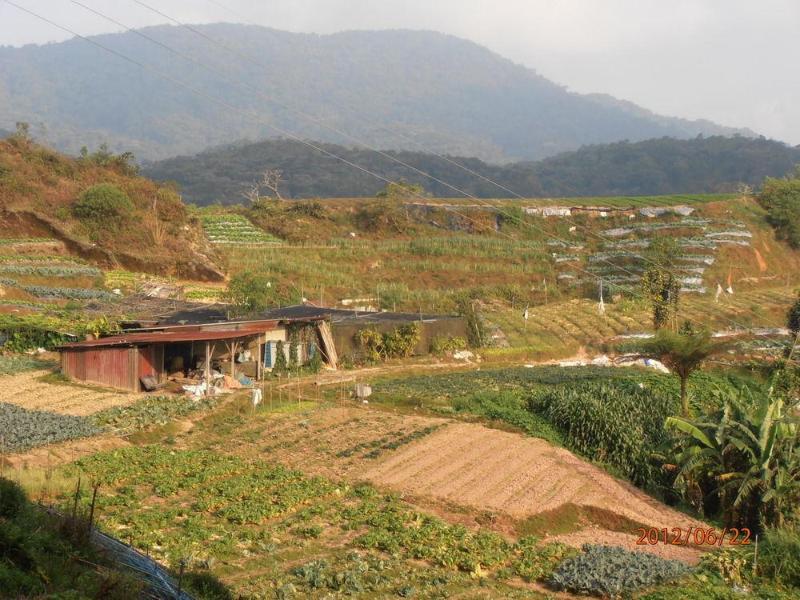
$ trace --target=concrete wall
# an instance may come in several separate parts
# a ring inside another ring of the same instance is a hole
[[[373,329],[381,333],[386,333],[409,323],[408,321],[393,322],[393,321],[374,323],[359,323],[345,322],[332,324],[332,333],[337,352],[340,358],[348,355],[354,358],[360,357],[361,351],[355,338],[358,332],[365,329]],[[467,326],[466,319],[459,317],[453,318],[444,318],[433,321],[423,321],[420,334],[420,340],[415,349],[414,354],[418,356],[429,354],[431,344],[436,337],[467,337]]]

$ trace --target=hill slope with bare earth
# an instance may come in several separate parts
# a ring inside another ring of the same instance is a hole
[[[224,276],[214,263],[214,253],[206,241],[198,222],[190,217],[179,195],[172,189],[138,176],[125,155],[118,156],[102,151],[75,159],[60,154],[34,143],[23,135],[15,135],[0,142],[0,238],[42,238],[59,240],[69,253],[90,261],[103,268],[124,268],[129,270],[195,279],[222,280]],[[78,217],[75,208],[81,197],[95,186],[109,186],[129,199],[129,207],[116,223],[101,215],[91,218]]]

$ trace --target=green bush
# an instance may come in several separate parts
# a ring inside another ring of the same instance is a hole
[[[764,182],[759,200],[767,211],[768,215],[767,219],[774,228],[778,238],[786,241],[794,248],[800,248],[800,169],[796,169],[793,176],[785,178],[767,178]]]
[[[263,310],[271,305],[275,297],[275,291],[270,280],[266,275],[248,271],[244,271],[233,276],[229,282],[225,297],[235,308],[237,313],[246,314]]]
[[[465,349],[467,348],[468,343],[465,338],[457,336],[436,336],[431,343],[431,353],[441,356],[447,353]]]
[[[0,477],[0,517],[5,518],[14,518],[22,509],[25,506],[26,498],[25,494],[18,484],[10,480]]]
[[[421,330],[420,324],[415,322],[400,326],[388,332],[381,333],[374,329],[362,329],[353,336],[368,362],[376,362],[390,358],[401,358],[411,356],[420,340]]]
[[[667,560],[645,552],[633,552],[617,547],[594,545],[583,545],[584,554],[566,559],[556,568],[549,580],[550,585],[558,590],[565,590],[573,593],[615,597],[643,588],[660,584],[678,579],[690,573],[690,568],[678,561]]]
[[[83,221],[96,225],[108,226],[109,225],[118,226],[132,215],[134,206],[127,194],[116,185],[105,183],[92,186],[82,193],[78,200],[73,206],[73,214]]]
[[[272,374],[280,376],[288,372],[288,366],[283,341],[278,341],[276,345],[276,354],[273,366]]]

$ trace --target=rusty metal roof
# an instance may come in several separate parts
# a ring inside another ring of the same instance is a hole
[[[64,344],[58,348],[64,350],[104,347],[140,345],[155,343],[169,343],[199,341],[217,341],[238,339],[256,335],[260,332],[272,328],[266,327],[259,330],[249,329],[201,331],[196,330],[137,333],[130,333],[79,342]]]

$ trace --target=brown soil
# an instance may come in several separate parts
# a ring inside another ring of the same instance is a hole
[[[68,415],[85,416],[113,407],[130,405],[142,398],[142,394],[120,393],[75,385],[47,383],[39,379],[49,371],[32,371],[13,375],[0,377],[0,402],[13,404],[29,410],[45,411]]]
[[[399,450],[364,473],[365,479],[420,495],[432,495],[462,504],[501,511],[520,518],[555,509],[567,503],[589,506],[611,511],[634,522],[656,527],[686,527],[700,523],[662,505],[631,485],[621,481],[563,449],[557,448],[542,440],[487,428],[478,424],[459,423],[448,426],[417,442]]]
[[[758,264],[759,270],[762,273],[766,272],[768,268],[766,262],[757,248],[753,248],[754,253]]]
[[[704,524],[666,506],[636,488],[564,450],[542,440],[479,425],[444,419],[392,413],[349,405],[259,420],[239,431],[236,453],[262,457],[273,455],[276,460],[309,473],[354,481],[367,481],[399,492],[406,501],[455,523],[488,527],[511,537],[533,533],[573,544],[594,543],[620,545],[676,558],[692,563],[698,561],[699,550],[677,546],[637,546],[637,527],[665,528],[699,526]],[[378,448],[380,440],[391,440],[435,424],[440,427],[432,433],[394,448]],[[368,454],[378,447],[377,458]]]

